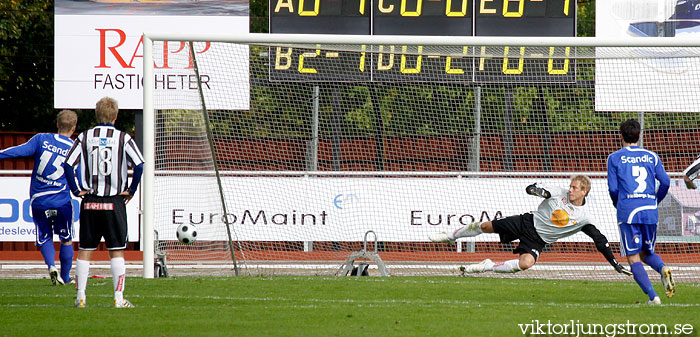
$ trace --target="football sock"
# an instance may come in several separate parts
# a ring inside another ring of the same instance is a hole
[[[70,280],[70,271],[72,267],[72,262],[74,254],[73,248],[72,244],[67,245],[61,244],[60,247],[60,252],[59,256],[61,268],[61,277],[64,282],[68,283]]]
[[[649,279],[648,275],[641,262],[636,262],[631,264],[630,268],[633,274],[635,280],[643,291],[648,295],[650,300],[653,300],[657,295]]]
[[[515,273],[522,270],[519,266],[519,260],[517,259],[512,259],[514,260],[510,260],[503,262],[496,263],[491,267],[494,272],[501,273]],[[486,269],[484,270],[488,270],[490,269]]]
[[[84,260],[76,259],[76,274],[77,284],[78,298],[85,298],[85,292],[89,273],[90,265],[90,260]]]
[[[662,269],[665,265],[660,256],[656,254],[649,254],[651,255],[647,255],[644,259],[644,262],[651,267],[660,274],[662,273]]]
[[[123,300],[123,293],[125,285],[125,264],[123,256],[118,258],[112,258],[110,262],[111,264],[111,270],[113,282],[114,290],[114,298],[119,301]]]
[[[476,236],[483,233],[480,222],[474,222],[466,226],[460,228],[455,231],[454,231],[453,235],[456,240],[456,238],[467,237],[471,237]]]
[[[47,266],[51,266],[55,265],[55,249],[52,241],[46,241],[45,243],[40,246],[40,250],[45,262]]]

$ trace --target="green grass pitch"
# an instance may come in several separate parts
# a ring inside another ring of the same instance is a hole
[[[373,336],[537,336],[537,329],[524,334],[519,324],[612,324],[665,324],[671,333],[677,333],[676,328],[685,328],[680,335],[692,328],[690,335],[696,335],[700,325],[700,284],[677,284],[677,295],[670,299],[662,295],[663,306],[645,306],[646,297],[634,282],[604,282],[453,277],[309,277],[176,277],[149,280],[133,277],[127,279],[126,295],[137,307],[133,309],[112,309],[112,279],[90,279],[87,292],[87,308],[81,309],[73,307],[75,292],[72,286],[51,286],[47,279],[0,279],[0,336]],[[656,281],[657,292],[662,293],[661,285]]]

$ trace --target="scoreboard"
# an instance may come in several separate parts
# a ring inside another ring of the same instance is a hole
[[[270,33],[322,34],[455,36],[576,36],[576,0],[270,0]],[[491,50],[469,50],[474,46],[454,47],[450,56],[421,55],[423,46],[388,45],[379,47],[379,53],[346,53],[326,51],[320,48],[315,50],[281,47],[271,49],[270,80],[282,81],[381,81],[385,80],[463,82],[574,82],[573,60],[552,58],[551,55],[569,55],[570,50],[564,46],[545,50],[515,46],[503,46],[495,53]],[[482,54],[484,58],[465,57]]]

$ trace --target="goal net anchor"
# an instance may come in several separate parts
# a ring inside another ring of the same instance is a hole
[[[346,276],[350,275],[355,276],[368,276],[367,270],[369,265],[368,260],[372,261],[376,264],[381,276],[390,276],[385,264],[378,254],[377,234],[371,229],[364,234],[363,249],[352,253],[350,255],[341,266],[339,270],[342,276]],[[367,247],[368,237],[370,233],[374,236],[374,252],[368,252]],[[363,261],[358,263],[357,267],[354,267],[354,262],[358,259],[363,259]]]
[[[155,254],[154,263],[154,278],[168,277],[169,276],[166,259],[166,255],[165,251],[161,249],[161,245],[158,236],[158,231],[154,229],[154,256]]]

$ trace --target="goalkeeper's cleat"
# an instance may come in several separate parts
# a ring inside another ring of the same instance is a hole
[[[494,264],[491,259],[486,259],[478,263],[465,266],[465,272],[468,273],[482,273],[488,269],[492,269]]]
[[[76,307],[80,308],[84,308],[86,306],[85,302],[85,298],[77,298],[75,304]]]
[[[433,242],[448,242],[451,244],[455,244],[455,240],[453,236],[452,239],[449,234],[444,232],[440,232],[438,233],[433,233],[429,235],[429,239]]]
[[[659,297],[657,296],[652,300],[648,300],[647,304],[650,305],[660,305],[661,303],[661,301]]]
[[[661,276],[662,285],[663,285],[666,296],[669,298],[673,297],[675,293],[675,283],[672,276],[670,268],[666,266],[665,265],[662,269]]]
[[[134,308],[135,306],[129,301],[125,299],[123,299],[120,301],[116,299],[114,301],[114,308]]]
[[[49,269],[49,273],[51,281],[53,285],[58,285],[56,284],[62,285],[64,284],[63,280],[60,278],[58,269],[54,266],[50,266]]]

